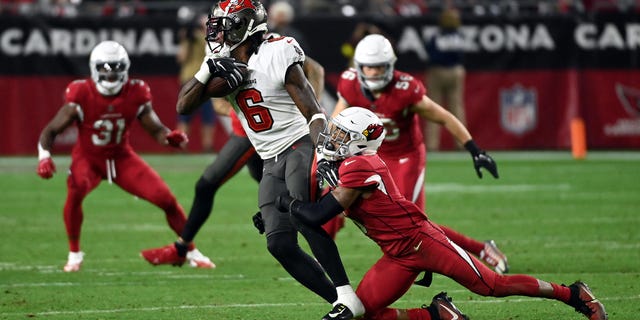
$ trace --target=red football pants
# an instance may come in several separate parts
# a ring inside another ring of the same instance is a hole
[[[113,169],[110,175],[113,182],[129,193],[154,204],[165,212],[168,223],[178,236],[186,223],[186,217],[182,208],[166,184],[156,172],[134,152],[126,152],[108,160],[113,161]],[[67,182],[67,197],[64,209],[64,220],[69,242],[70,251],[79,252],[79,241],[83,219],[82,203],[86,196],[99,185],[102,180],[107,178],[107,159],[100,157],[92,157],[74,152]]]

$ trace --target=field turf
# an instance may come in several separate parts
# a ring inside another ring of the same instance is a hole
[[[294,281],[267,252],[264,239],[252,226],[251,217],[256,211],[257,185],[244,169],[218,192],[212,215],[196,238],[197,246],[219,266],[213,270],[201,270],[188,267],[152,266],[139,257],[139,250],[168,244],[175,239],[160,210],[104,181],[84,202],[85,213],[81,245],[86,254],[81,272],[70,274],[62,272],[68,251],[62,217],[62,209],[66,193],[65,175],[69,162],[69,157],[54,156],[59,172],[52,180],[44,181],[35,174],[36,158],[0,158],[0,319],[278,319],[320,319],[330,306]],[[426,180],[428,212],[432,219],[481,240],[494,239],[509,258],[512,273],[527,273],[546,280],[568,284],[579,279],[587,282],[606,307],[611,320],[635,320],[640,318],[640,152],[591,152],[585,161],[572,160],[568,152],[492,152],[499,165],[500,179],[495,180],[486,173],[483,179],[477,179],[468,154],[453,152],[429,154]],[[528,297],[486,298],[473,294],[445,277],[435,276],[432,288],[413,287],[394,307],[419,307],[441,291],[447,291],[458,307],[473,319],[508,320],[585,319],[561,302]],[[191,204],[194,183],[212,156],[177,155],[142,155],[168,183],[187,212]],[[336,239],[354,286],[380,255],[379,248],[348,221]]]

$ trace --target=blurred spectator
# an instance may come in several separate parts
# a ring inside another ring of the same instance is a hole
[[[291,4],[285,1],[278,1],[273,3],[269,6],[267,18],[268,32],[277,33],[284,36],[289,36],[295,38],[305,52],[306,55],[311,55],[310,49],[306,40],[302,32],[292,26],[292,24],[295,18],[295,14],[294,9]]]
[[[203,15],[196,16],[195,10],[189,7],[183,6],[178,11],[178,21],[182,26],[179,32],[179,49],[176,57],[180,68],[179,80],[181,85],[190,80],[199,69],[206,54],[207,46],[205,39],[207,16]],[[200,107],[198,111],[188,115],[178,115],[177,129],[189,134],[190,126],[194,116],[200,116],[201,138],[203,152],[211,152],[213,148],[214,135],[215,113],[210,99],[207,99]]]
[[[459,30],[461,23],[459,12],[454,9],[447,9],[440,14],[438,31],[426,44],[426,50],[429,56],[426,74],[426,80],[430,98],[448,110],[466,126],[464,107],[464,92],[465,70],[463,62],[464,39]],[[429,123],[425,135],[428,150],[438,150],[440,146],[440,126]]]
[[[341,52],[344,57],[348,60],[348,66],[353,68],[353,58],[355,50],[355,47],[361,39],[368,35],[373,34],[384,34],[381,29],[377,26],[373,24],[365,22],[362,22],[357,24],[352,33],[351,37],[346,42],[342,44],[341,48]]]
[[[407,17],[412,16],[420,16],[425,14],[428,10],[427,3],[423,0],[395,0],[394,8],[398,15]]]

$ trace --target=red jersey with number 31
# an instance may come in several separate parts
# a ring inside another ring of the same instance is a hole
[[[357,106],[369,109],[381,119],[386,128],[386,137],[378,152],[384,157],[390,156],[397,157],[402,154],[413,152],[424,141],[418,115],[409,111],[409,107],[419,102],[427,92],[423,83],[406,72],[394,71],[393,78],[382,91],[380,97],[372,101],[367,98],[357,78],[357,71],[352,68],[343,72],[339,80],[337,89],[340,96],[350,106]]]
[[[412,244],[414,239],[418,236],[422,223],[427,221],[426,215],[412,202],[403,197],[395,183],[386,165],[378,154],[349,157],[342,162],[339,168],[339,186],[352,189],[358,189],[376,187],[371,196],[366,199],[360,198],[344,211],[346,216],[352,219],[361,229],[364,233],[378,244],[384,252],[394,256],[399,256],[409,252],[413,252]]]
[[[119,94],[112,96],[101,95],[97,90],[93,81],[86,79],[71,82],[67,87],[64,97],[64,104],[70,104],[78,110],[80,119],[77,124],[78,130],[78,140],[73,151],[80,151],[85,155],[111,157],[131,148],[129,141],[129,129],[132,123],[143,110],[144,106],[151,103],[151,94],[149,86],[141,80],[132,79],[124,84]]]

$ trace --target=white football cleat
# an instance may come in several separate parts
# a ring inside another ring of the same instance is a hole
[[[78,252],[69,252],[68,256],[68,260],[66,264],[63,268],[64,273],[65,272],[75,272],[79,271],[82,263],[83,262],[84,252],[80,251]]]
[[[509,268],[506,255],[501,252],[493,240],[489,240],[484,242],[484,249],[480,253],[480,258],[490,265],[494,267],[495,272],[501,275],[508,272]]]
[[[216,266],[209,258],[205,256],[197,249],[194,249],[187,252],[186,258],[189,263],[191,267],[198,268],[211,269],[216,268]]]

